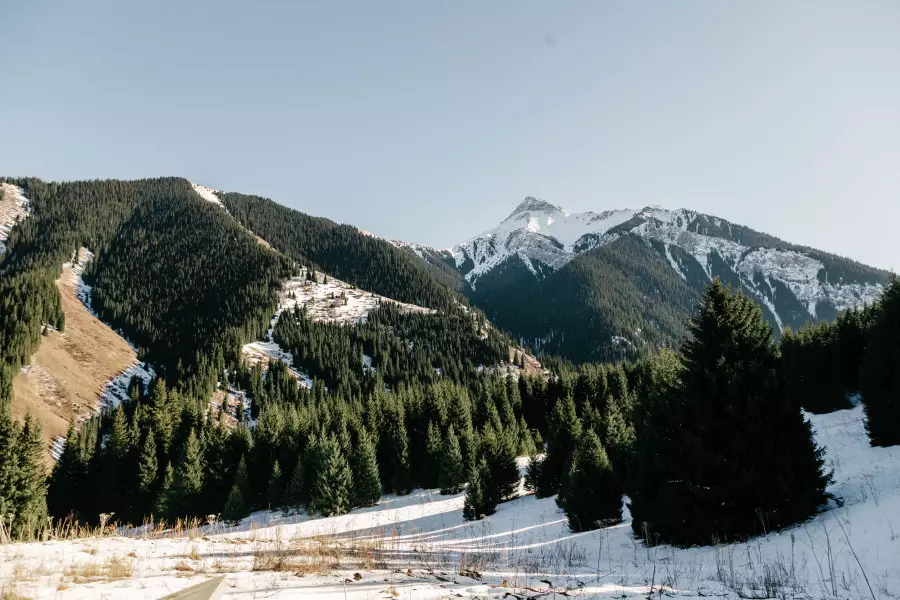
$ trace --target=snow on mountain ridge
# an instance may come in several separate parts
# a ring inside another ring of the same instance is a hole
[[[775,308],[775,280],[785,285],[812,317],[816,319],[818,303],[830,303],[838,311],[875,301],[883,287],[875,283],[845,282],[832,283],[818,281],[826,266],[818,259],[796,250],[756,247],[735,241],[732,224],[717,217],[709,216],[687,209],[666,209],[659,206],[649,206],[642,209],[617,209],[594,212],[569,213],[557,205],[528,196],[500,225],[451,248],[451,255],[467,282],[475,289],[480,278],[514,256],[538,279],[547,271],[534,265],[539,262],[555,270],[560,269],[579,254],[614,241],[624,234],[636,235],[648,241],[661,243],[666,261],[681,278],[687,280],[685,272],[672,253],[672,247],[677,247],[693,257],[704,271],[708,279],[712,280],[719,259],[735,272],[744,287],[772,312],[779,330],[783,323]],[[721,235],[701,233],[703,225],[722,230]],[[768,283],[762,286],[756,283],[759,276]]]
[[[22,188],[6,183],[0,184],[0,254],[4,253],[7,249],[6,242],[13,227],[20,221],[28,217],[30,213],[30,202],[25,196]]]

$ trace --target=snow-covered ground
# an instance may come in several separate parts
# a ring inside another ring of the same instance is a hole
[[[131,532],[129,536],[0,546],[0,590],[5,585],[33,598],[157,598],[222,573],[227,576],[226,598],[332,598],[336,600],[527,597],[574,596],[589,598],[649,597],[706,598],[890,599],[900,590],[900,448],[869,448],[860,407],[825,415],[811,416],[818,441],[824,445],[836,480],[829,490],[843,500],[806,523],[744,543],[685,549],[662,546],[650,548],[632,536],[627,509],[622,525],[573,535],[553,500],[523,496],[499,506],[497,513],[479,522],[465,522],[461,515],[463,495],[445,496],[421,489],[405,497],[385,496],[377,506],[330,518],[309,519],[305,514],[256,513],[235,527],[206,526],[180,536]]]
[[[194,190],[201,198],[222,208],[225,209],[224,205],[221,201],[218,196],[219,191],[209,187],[193,183],[191,183]]]
[[[20,187],[4,183],[0,185],[0,254],[6,252],[7,247],[5,242],[7,241],[11,230],[18,222],[28,217],[30,213],[29,200],[25,197],[24,192]]]
[[[308,315],[313,321],[343,324],[355,324],[366,321],[369,313],[383,302],[393,303],[401,307],[404,311],[431,314],[433,310],[397,301],[375,294],[358,289],[347,283],[321,273],[316,273],[315,281],[307,280],[307,270],[302,268],[300,274],[284,282],[279,297],[278,309],[272,319],[265,340],[253,342],[243,346],[242,353],[245,361],[249,364],[268,363],[269,359],[280,360],[287,364],[300,382],[307,387],[311,387],[312,383],[311,378],[293,365],[293,356],[278,345],[273,338],[274,329],[283,312],[298,307],[305,307]]]

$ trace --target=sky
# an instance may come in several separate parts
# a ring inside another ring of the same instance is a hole
[[[162,0],[157,2],[0,0],[0,174],[58,180],[178,175],[218,189],[263,195],[308,213],[350,223],[383,237],[446,247],[493,227],[529,194],[576,211],[660,205],[710,213],[796,243],[813,246],[884,268],[900,267],[900,2],[810,0],[734,2],[546,1],[517,0],[257,2]]]

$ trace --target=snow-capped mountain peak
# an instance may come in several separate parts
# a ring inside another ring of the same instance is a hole
[[[539,280],[560,269],[581,254],[613,243],[624,236],[638,237],[667,262],[678,277],[698,289],[717,276],[741,287],[771,313],[773,323],[779,328],[798,321],[797,312],[812,318],[872,302],[881,291],[883,274],[853,262],[807,248],[797,246],[716,217],[685,209],[669,209],[652,205],[641,209],[619,209],[570,213],[559,206],[533,197],[526,197],[501,224],[451,248],[450,254],[457,268],[473,290],[477,290],[479,280],[499,267],[521,264]],[[841,280],[844,262],[869,273],[859,281]],[[786,302],[785,294],[795,297]]]

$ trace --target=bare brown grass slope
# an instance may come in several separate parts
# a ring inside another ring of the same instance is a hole
[[[99,397],[106,383],[137,361],[136,353],[121,336],[90,313],[76,296],[76,276],[72,266],[67,264],[56,283],[60,291],[66,326],[64,332],[48,331],[30,365],[25,366],[14,381],[13,415],[21,419],[28,410],[42,421],[48,449],[51,441],[59,436],[65,436],[68,425],[71,420],[85,415],[96,409]]]

